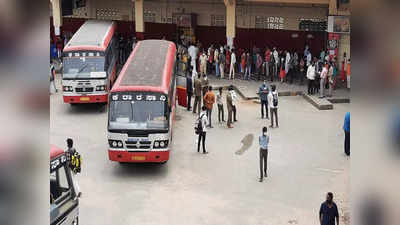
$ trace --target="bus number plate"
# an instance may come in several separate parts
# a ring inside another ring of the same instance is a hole
[[[88,97],[81,97],[80,100],[83,101],[89,101],[91,99]]]
[[[137,161],[143,161],[147,158],[144,156],[132,156],[132,160]]]

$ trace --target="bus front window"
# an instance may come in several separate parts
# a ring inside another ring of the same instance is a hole
[[[166,102],[160,101],[111,101],[110,105],[109,126],[109,130],[128,129],[138,130],[155,129],[168,129],[168,107]]]
[[[63,79],[77,79],[81,78],[82,79],[94,78],[93,72],[104,72],[104,57],[64,57],[63,60]]]

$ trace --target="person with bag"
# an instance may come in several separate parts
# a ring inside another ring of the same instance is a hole
[[[204,105],[202,108],[202,112],[201,112],[199,117],[196,122],[195,132],[198,136],[198,142],[197,151],[200,152],[200,147],[201,143],[203,147],[203,154],[207,154],[209,152],[207,152],[205,147],[205,143],[207,128],[206,129],[208,120],[207,115],[207,109]]]
[[[73,173],[72,174],[74,180],[77,180],[77,174],[81,172],[81,170],[82,160],[80,155],[73,146],[73,141],[70,137],[66,140],[67,144],[67,159],[69,162],[68,166],[70,167]],[[74,188],[76,192],[78,197],[82,196],[81,195],[80,186],[79,188],[78,182],[74,182]]]
[[[52,62],[50,61],[50,93],[54,93],[53,92],[51,89],[52,88],[54,89],[57,94],[58,91],[56,87],[55,80],[56,71],[55,73],[55,68]]]
[[[278,120],[278,112],[277,114],[278,106],[278,94],[276,90],[276,86],[275,85],[271,85],[271,91],[268,95],[268,103],[270,110],[271,123],[270,127],[273,128],[274,124],[274,115],[275,117],[276,127],[279,127]]]

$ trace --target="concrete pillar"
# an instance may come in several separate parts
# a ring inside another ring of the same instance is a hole
[[[134,0],[135,2],[135,22],[136,34],[136,38],[139,40],[143,40],[144,38],[145,26],[144,26],[143,5],[143,1],[145,0]]]
[[[227,44],[231,49],[233,46],[235,36],[236,14],[235,16],[236,4],[236,0],[224,0],[224,1],[226,8],[226,28]]]
[[[61,4],[61,0],[51,0],[53,16],[53,23],[55,30],[55,34],[56,36],[60,36],[60,28],[62,25],[62,17]]]
[[[329,15],[337,15],[338,12],[337,7],[337,0],[330,0],[329,3]]]

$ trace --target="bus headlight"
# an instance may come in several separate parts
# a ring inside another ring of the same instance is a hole
[[[96,86],[96,91],[104,91],[106,87],[105,85],[99,85],[101,86]]]
[[[154,147],[157,148],[159,147],[159,142],[157,141],[154,142]]]
[[[112,144],[113,147],[117,147],[117,141],[113,141]]]
[[[72,86],[63,86],[63,90],[66,92],[68,92],[73,91],[73,90]]]
[[[121,147],[123,146],[122,141],[118,141],[118,147],[122,148]]]
[[[164,141],[160,141],[160,146],[161,148],[165,147],[165,142]]]

